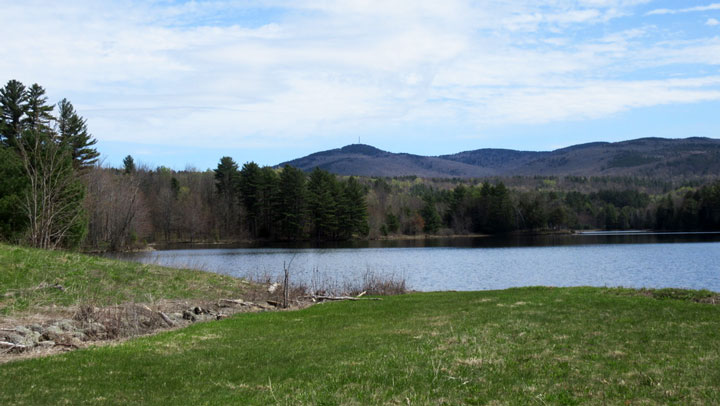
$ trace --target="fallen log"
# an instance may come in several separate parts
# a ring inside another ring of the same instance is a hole
[[[221,304],[238,305],[248,307],[257,307],[263,309],[270,309],[270,307],[256,303],[250,302],[246,302],[240,299],[237,300],[233,299],[220,299],[218,305],[222,307],[224,306]]]
[[[0,341],[0,347],[2,347],[10,349],[10,350],[17,349],[23,350],[28,348],[27,346],[13,343],[4,341]]]
[[[348,300],[352,301],[365,300],[383,300],[380,298],[368,298],[359,296],[355,297],[349,296],[339,296],[317,295],[312,295],[310,296],[303,296],[303,298],[310,299],[313,301],[343,301]]]
[[[164,312],[160,311],[158,311],[158,313],[165,323],[168,324],[169,327],[174,327],[175,325],[175,324]]]

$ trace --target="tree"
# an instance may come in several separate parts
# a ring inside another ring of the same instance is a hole
[[[434,198],[429,197],[424,198],[425,203],[420,213],[424,221],[423,232],[433,234],[438,231],[441,225],[441,219],[435,206]]]
[[[222,226],[225,234],[232,234],[237,223],[237,215],[236,204],[238,193],[240,174],[237,163],[230,157],[222,157],[217,167],[214,171],[214,177],[216,192],[219,197],[221,216],[224,220]]]
[[[389,233],[393,233],[393,234],[398,232],[400,225],[400,223],[398,217],[392,213],[387,213],[385,221],[385,224]]]
[[[50,123],[56,119],[51,115],[54,107],[47,104],[46,90],[36,83],[26,91],[26,104],[24,108],[25,116],[21,121],[22,127],[24,129],[32,131],[50,133]]]
[[[87,205],[89,213],[88,243],[95,248],[108,248],[113,251],[125,248],[132,244],[139,234],[143,233],[143,217],[145,213],[139,179],[133,175],[118,176],[115,172],[95,166],[89,170],[86,177],[88,188],[88,197]]]
[[[20,82],[16,80],[10,80],[0,91],[0,141],[9,146],[14,145],[16,139],[20,134],[22,130],[22,119],[25,114],[26,110],[27,95],[25,86]]]
[[[14,149],[0,145],[0,240],[13,241],[19,240],[27,225],[27,216],[18,215],[22,206],[22,200],[26,192],[28,183],[24,173],[22,163],[18,155]]]
[[[344,183],[342,190],[341,210],[343,214],[340,220],[340,227],[343,232],[343,238],[350,238],[354,234],[361,236],[366,236],[369,232],[367,208],[367,204],[365,200],[366,191],[364,187],[358,182],[356,178],[351,176]]]
[[[277,216],[275,212],[277,204],[277,199],[279,191],[279,176],[273,168],[269,167],[263,167],[260,171],[259,183],[257,193],[260,215],[259,219],[260,225],[258,235],[267,238],[274,237],[275,229],[275,223]]]
[[[259,227],[260,207],[260,186],[262,181],[261,177],[260,168],[255,162],[249,162],[244,164],[240,172],[239,187],[241,201],[245,209],[247,219],[246,222],[248,225],[251,235],[255,237],[258,235]]]
[[[57,118],[59,140],[63,145],[67,145],[71,150],[73,161],[76,169],[83,170],[89,169],[97,162],[99,155],[98,151],[91,147],[98,142],[88,133],[86,122],[82,117],[77,114],[72,104],[66,99],[62,99],[58,104],[58,120]]]
[[[278,212],[281,238],[294,240],[302,238],[305,222],[307,200],[306,181],[306,175],[300,170],[291,166],[286,165],[280,174],[278,201]]]
[[[127,174],[131,174],[135,173],[136,169],[136,166],[133,158],[131,155],[127,155],[123,160],[124,173]]]
[[[332,239],[336,237],[338,225],[337,212],[337,203],[336,199],[338,186],[335,176],[326,171],[316,168],[310,174],[308,182],[308,205],[313,232],[315,240]]]
[[[84,237],[87,231],[87,220],[83,205],[86,189],[83,183],[77,178],[69,145],[62,142],[51,124],[55,119],[52,114],[53,106],[47,104],[44,88],[34,83],[29,89],[17,81],[11,79],[0,92],[0,130],[4,148],[10,148],[5,153],[9,160],[13,155],[18,158],[21,176],[26,184],[20,199],[14,201],[16,213],[23,213],[26,220],[27,236],[31,245],[43,248],[55,248],[61,245],[73,245],[79,243]],[[5,222],[3,227],[13,229],[19,222]],[[12,161],[3,170],[12,172]],[[5,205],[13,199],[3,198]]]
[[[68,150],[54,141],[52,134],[41,130],[35,131],[29,130],[24,132],[17,143],[24,172],[29,184],[22,203],[22,208],[28,220],[28,236],[30,244],[38,248],[53,249],[61,245],[75,245],[81,242],[87,231],[87,221],[82,203],[84,199],[86,190],[84,185],[74,174],[72,157]]]

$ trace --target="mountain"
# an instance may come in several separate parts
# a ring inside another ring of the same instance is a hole
[[[355,144],[336,149],[316,153],[278,165],[288,164],[309,172],[316,167],[341,175],[376,176],[414,176],[435,178],[462,177],[557,175],[598,176],[603,175],[666,176],[720,175],[720,140],[708,138],[667,139],[659,138],[643,138],[634,140],[613,143],[597,142],[577,145],[552,151],[520,151],[504,149],[481,149],[433,157],[383,151],[369,145]]]

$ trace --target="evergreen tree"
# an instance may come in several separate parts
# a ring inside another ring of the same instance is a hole
[[[80,116],[76,112],[72,104],[66,99],[62,99],[58,104],[58,133],[61,144],[68,146],[71,150],[74,164],[77,169],[84,170],[92,166],[97,162],[99,155],[98,151],[91,147],[96,144],[97,140],[92,138],[87,129],[86,121]]]
[[[327,239],[331,239],[335,238],[338,226],[336,193],[337,187],[337,181],[335,176],[326,171],[317,168],[309,175],[308,186],[308,206],[310,213],[310,219],[313,227],[313,234],[317,240]]]
[[[37,84],[33,84],[26,92],[26,97],[27,101],[24,109],[26,115],[22,122],[23,129],[50,134],[50,123],[56,119],[51,115],[54,107],[47,104],[46,90]]]
[[[398,217],[392,213],[387,213],[385,221],[385,224],[389,233],[397,233],[399,229],[400,225],[400,223]]]
[[[235,196],[238,185],[240,174],[238,168],[238,166],[232,158],[227,156],[222,157],[217,167],[214,171],[215,186],[218,193],[225,199],[229,199]]]
[[[41,126],[41,130],[28,130],[23,132],[17,143],[24,173],[28,181],[28,186],[22,202],[22,210],[28,219],[28,237],[30,244],[36,247],[53,249],[59,246],[72,246],[81,243],[87,232],[87,217],[82,203],[85,197],[86,187],[77,177],[73,165],[72,157],[68,150],[55,142],[54,133],[45,131]]]
[[[10,80],[0,91],[0,141],[7,145],[13,145],[16,139],[20,136],[22,129],[22,120],[26,110],[27,96],[25,87],[21,82],[14,80]]]
[[[270,238],[274,236],[275,230],[276,210],[279,186],[279,176],[272,167],[264,167],[260,169],[260,181],[258,189],[258,194],[260,213],[260,224],[259,235],[265,238]]]
[[[423,219],[424,223],[423,232],[433,234],[438,231],[441,225],[441,219],[436,208],[434,200],[429,196],[424,199],[425,203],[420,213]]]
[[[367,219],[367,204],[365,199],[366,191],[364,187],[358,182],[356,178],[351,176],[344,184],[343,189],[343,197],[342,202],[343,206],[344,218],[340,222],[340,227],[344,232],[344,237],[348,238],[355,234],[364,237],[369,233],[369,227]]]
[[[223,227],[226,233],[231,234],[235,233],[233,229],[237,222],[236,201],[238,194],[238,190],[240,174],[238,166],[231,157],[222,157],[217,167],[214,171],[214,176],[216,191],[221,200],[220,208],[224,222]]]
[[[127,155],[123,160],[123,165],[124,173],[127,174],[131,174],[135,173],[136,169],[135,163],[133,158],[131,155]]]
[[[14,149],[0,145],[0,240],[11,241],[17,241],[27,226],[27,216],[20,215],[23,201],[28,185],[27,178],[24,173],[22,163],[18,155]]]
[[[239,187],[241,200],[246,213],[247,220],[246,221],[249,227],[251,235],[255,237],[258,236],[261,211],[261,202],[260,189],[262,181],[262,177],[260,167],[254,162],[244,163],[240,173]]]
[[[306,201],[307,197],[306,184],[306,175],[300,170],[286,164],[281,173],[280,178],[278,204],[278,212],[280,227],[280,234],[281,238],[294,240],[302,238],[306,213]]]

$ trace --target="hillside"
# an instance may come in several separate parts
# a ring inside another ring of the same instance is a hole
[[[720,174],[720,140],[707,138],[665,139],[661,138],[645,138],[614,143],[598,142],[577,145],[552,151],[541,152],[500,149],[480,149],[435,157],[386,152],[368,145],[358,144],[316,153],[278,165],[288,164],[309,172],[316,167],[341,175],[378,176],[459,177],[507,176],[524,175],[566,175],[589,176],[615,175],[658,176],[684,176]]]

